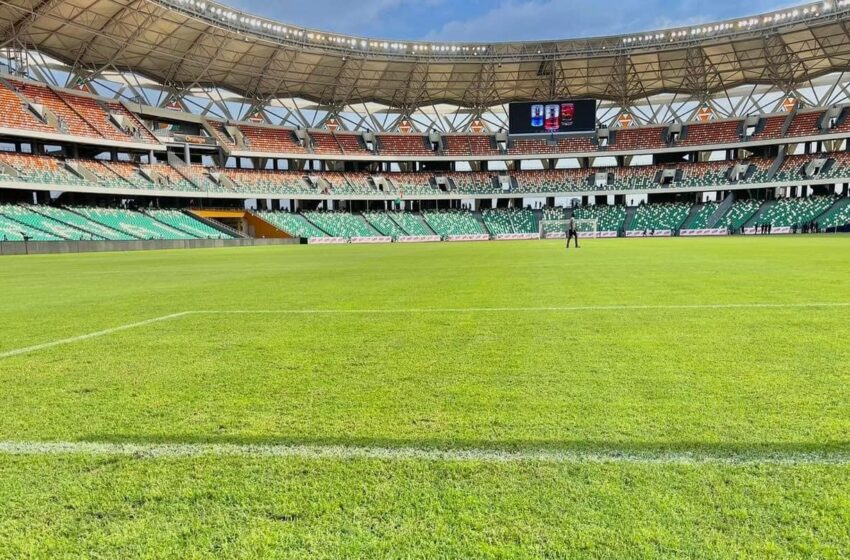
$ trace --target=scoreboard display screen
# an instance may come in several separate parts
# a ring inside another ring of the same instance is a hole
[[[514,103],[509,104],[509,134],[547,134],[592,132],[596,126],[596,101],[589,99],[576,100]]]

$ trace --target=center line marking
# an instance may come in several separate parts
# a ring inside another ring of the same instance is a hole
[[[726,465],[776,465],[783,466],[806,465],[850,465],[850,451],[725,452],[700,451],[652,451],[642,452],[609,450],[595,451],[567,450],[508,450],[464,448],[455,449],[330,445],[268,445],[196,443],[136,443],[0,441],[0,455],[46,456],[50,455],[119,456],[146,458],[176,458],[213,456],[232,457],[323,459],[339,460],[360,459],[390,461],[428,461],[445,462],[464,461],[494,463],[538,462],[571,464],[588,463],[613,463],[683,465],[715,464]]]

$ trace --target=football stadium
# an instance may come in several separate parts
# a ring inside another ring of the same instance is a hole
[[[403,40],[304,27],[208,0],[0,0],[0,559],[95,558],[850,558],[850,341],[850,0],[831,0],[662,29],[554,40],[452,41]]]

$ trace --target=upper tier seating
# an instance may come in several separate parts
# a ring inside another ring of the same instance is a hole
[[[423,212],[424,219],[430,228],[436,233],[441,236],[468,235],[483,234],[487,233],[481,225],[470,212],[463,210],[439,210]]]
[[[666,131],[667,127],[644,127],[640,128],[624,128],[616,129],[614,141],[609,147],[609,149],[618,151],[635,150],[649,150],[666,148],[668,145],[662,136]]]
[[[765,118],[764,126],[761,131],[751,137],[751,141],[758,140],[768,140],[782,138],[782,128],[788,117],[787,113],[779,115],[771,116]]]
[[[368,225],[362,216],[357,216],[343,212],[324,212],[312,211],[302,213],[306,218],[322,230],[334,237],[342,237],[346,238],[359,237],[374,237],[379,235],[378,232]]]
[[[812,136],[820,134],[820,130],[818,125],[823,114],[821,111],[813,111],[815,112],[800,113],[796,114],[786,134],[786,137]]]
[[[437,155],[430,147],[427,137],[418,135],[376,135],[378,150],[378,154],[382,156],[432,156]]]
[[[118,141],[133,142],[158,143],[158,141],[136,117],[119,103],[115,102],[109,102],[102,105],[95,99],[80,95],[72,95],[62,91],[59,96],[100,134],[105,138]],[[119,115],[126,120],[133,127],[123,131],[114,124],[110,117],[109,112]],[[135,133],[131,131],[135,128]]]
[[[226,131],[225,128],[225,123],[211,119],[207,121],[215,139],[222,145],[231,149],[236,148],[236,143]]]
[[[16,92],[11,90],[0,84],[0,125],[1,127],[38,132],[53,133],[59,132],[54,127],[44,123],[27,109],[24,101],[20,98]]]
[[[275,212],[261,211],[257,213],[261,218],[283,231],[295,237],[308,238],[327,237],[327,234],[308,221],[302,215],[286,212]]]
[[[349,155],[370,155],[373,153],[367,149],[361,135],[354,133],[347,133],[335,132],[333,135],[336,141],[341,148],[344,154]]]
[[[721,121],[705,123],[695,123],[687,125],[687,133],[684,139],[680,141],[677,145],[682,146],[696,146],[718,144],[736,143],[742,141],[738,131],[741,124],[741,120],[733,120],[731,121]]]
[[[47,87],[16,81],[15,85],[21,93],[34,103],[43,105],[49,109],[60,119],[62,132],[73,135],[99,138],[103,137],[92,125],[87,122],[56,93]]]
[[[314,154],[331,155],[339,155],[343,154],[342,146],[338,143],[334,135],[328,132],[312,131],[308,133],[312,141],[312,150]]]
[[[239,128],[243,135],[245,140],[245,147],[246,151],[295,154],[307,153],[305,149],[297,139],[293,130],[276,127],[250,126],[240,123]]]
[[[680,203],[662,203],[660,204],[651,204],[643,205],[638,208],[632,221],[628,228],[630,231],[679,230],[690,212],[691,205]]]
[[[460,157],[469,155],[476,156],[496,156],[500,155],[500,151],[496,145],[494,137],[489,135],[469,134],[442,135],[443,148],[442,155]]]

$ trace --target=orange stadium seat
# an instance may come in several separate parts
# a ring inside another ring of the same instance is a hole
[[[0,85],[0,116],[0,126],[15,129],[55,133],[59,131],[49,125],[41,122],[38,118],[27,110],[23,101],[16,92],[9,89],[2,85]]]
[[[786,135],[786,136],[791,137],[813,136],[821,133],[818,124],[823,115],[823,111],[813,111],[815,112],[799,113],[795,115]]]
[[[768,140],[781,138],[782,134],[781,131],[784,124],[787,119],[787,115],[777,115],[775,116],[771,116],[764,119],[764,125],[761,131],[751,137],[751,140]]]
[[[306,153],[305,148],[297,141],[293,130],[284,128],[261,127],[257,126],[239,125],[239,129],[243,134],[246,140],[246,149],[252,151],[276,153]]]
[[[418,135],[376,135],[379,155],[396,156],[432,156],[437,154],[427,146],[427,137]]]
[[[705,123],[696,123],[687,125],[687,133],[684,138],[677,144],[681,146],[693,146],[735,143],[742,141],[738,131],[742,121],[738,120],[732,120],[730,121],[721,121]]]
[[[609,149],[616,150],[642,150],[661,149],[667,147],[667,143],[663,140],[663,135],[667,127],[643,127],[641,128],[630,128],[616,129],[614,142],[609,147]]]
[[[18,83],[19,89],[31,102],[42,104],[51,110],[63,123],[66,128],[66,132],[73,135],[102,138],[102,136],[97,130],[84,119],[56,93],[47,87],[34,85],[27,83]]]

